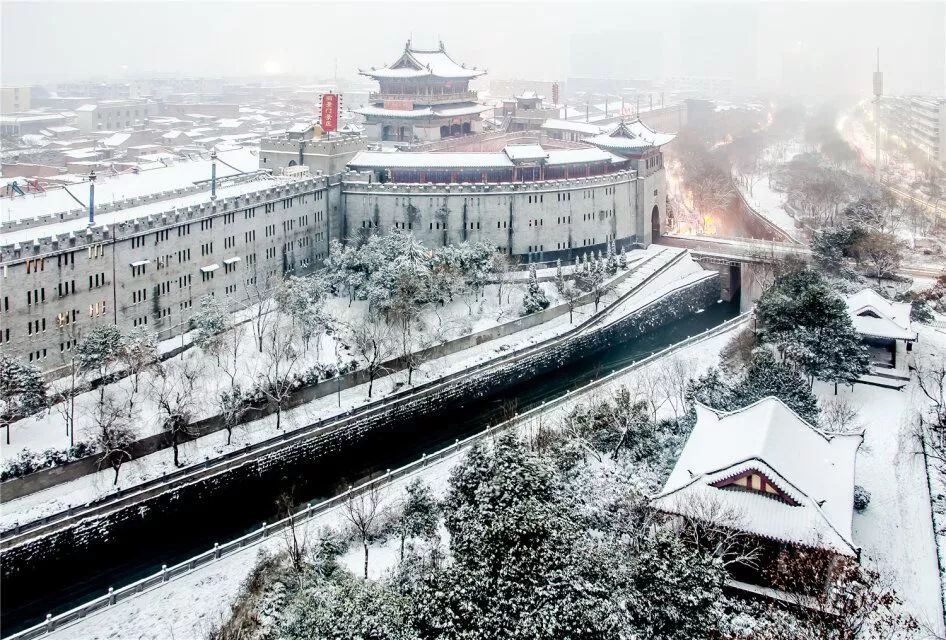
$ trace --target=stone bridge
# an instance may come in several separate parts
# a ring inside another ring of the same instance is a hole
[[[798,243],[772,241],[747,238],[734,238],[663,234],[656,244],[689,249],[694,258],[706,269],[713,269],[719,271],[723,299],[729,301],[739,295],[741,312],[748,310],[761,294],[765,281],[773,277],[775,265],[789,258],[795,258],[806,261],[811,259],[811,249]]]

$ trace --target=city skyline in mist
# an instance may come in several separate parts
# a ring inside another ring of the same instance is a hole
[[[49,83],[92,78],[116,80],[167,74],[193,76],[327,78],[356,78],[358,69],[393,63],[408,38],[423,47],[443,42],[455,60],[489,69],[488,78],[558,80],[595,73],[653,80],[684,76],[731,78],[738,87],[813,95],[866,95],[879,45],[887,93],[924,93],[943,96],[946,78],[946,2],[796,3],[633,2],[629,3],[474,3],[378,2],[316,3],[205,2],[43,3],[3,2],[1,79],[4,85]]]

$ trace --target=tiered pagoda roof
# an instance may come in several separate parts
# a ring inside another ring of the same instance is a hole
[[[401,79],[431,77],[450,79],[471,79],[485,74],[486,70],[474,67],[468,68],[463,64],[458,64],[446,53],[443,43],[439,43],[439,48],[434,50],[413,48],[409,39],[399,60],[390,65],[382,68],[372,68],[368,70],[359,70],[360,74],[376,79]]]

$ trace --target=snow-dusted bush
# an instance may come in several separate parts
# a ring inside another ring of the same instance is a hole
[[[528,286],[527,291],[523,299],[523,315],[527,315],[541,311],[549,307],[550,303],[545,293],[541,288],[538,282],[535,266],[530,264]]]
[[[15,457],[6,462],[0,472],[0,481],[5,481],[10,479],[24,476],[34,472],[64,464],[70,461],[84,457],[95,452],[95,447],[89,443],[81,442],[68,449],[56,449],[50,448],[40,452],[29,450],[25,448]]]
[[[858,513],[862,513],[869,505],[871,498],[870,492],[861,485],[855,484],[854,488],[853,503],[854,508]]]

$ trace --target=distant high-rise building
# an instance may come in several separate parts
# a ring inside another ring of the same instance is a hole
[[[0,88],[0,113],[5,114],[9,114],[31,110],[31,91],[30,87],[18,86],[14,87],[4,87]]]

